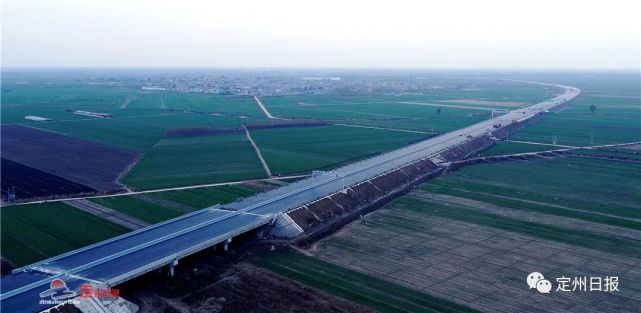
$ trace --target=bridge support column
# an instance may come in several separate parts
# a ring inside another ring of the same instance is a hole
[[[227,239],[224,243],[224,251],[228,251],[228,246],[230,242],[231,244],[232,239],[231,237]]]
[[[173,262],[169,264],[169,268],[168,275],[171,277],[175,277],[175,271],[174,269],[177,264],[178,266],[178,260],[174,260]]]

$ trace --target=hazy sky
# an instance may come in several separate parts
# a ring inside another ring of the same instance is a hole
[[[2,67],[105,67],[118,66],[155,67],[383,67],[430,68],[620,68],[639,69],[641,50],[641,26],[638,1],[497,0],[381,1],[351,1],[347,0],[291,1],[268,0],[258,1],[230,0],[191,1],[49,0],[20,1],[2,0]]]

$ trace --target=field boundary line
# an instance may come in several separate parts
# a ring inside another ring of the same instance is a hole
[[[162,140],[163,139],[160,139],[153,145],[147,149],[143,152],[139,153],[127,166],[126,168],[122,170],[116,178],[115,183],[122,186],[127,192],[133,192],[129,186],[121,181],[146,155],[148,153],[152,150],[159,145]]]
[[[492,111],[496,110],[496,108],[488,107],[490,106],[484,107],[479,107],[462,105],[450,104],[441,104],[425,102],[407,101],[398,101],[397,104],[416,105],[422,106],[441,107],[457,108],[464,109],[479,110],[488,111]]]
[[[262,155],[261,151],[252,138],[248,128],[244,124],[243,127],[246,137],[254,149],[256,154],[260,161],[266,173],[269,178],[273,177],[270,169],[268,165]]]
[[[570,148],[582,148],[579,146],[573,146],[554,144],[550,144],[538,142],[525,141],[513,140],[505,140],[505,142],[517,143],[535,145],[540,145],[557,147]]]
[[[132,97],[128,97],[121,105],[120,108],[121,110],[126,109],[127,109],[128,105],[132,102],[133,98]]]
[[[194,185],[159,189],[136,191],[92,196],[82,197],[61,198],[57,199],[40,200],[18,203],[14,203],[7,205],[3,203],[2,208],[8,207],[32,204],[38,204],[54,202],[59,202],[72,200],[91,199],[135,195],[171,191],[175,191],[195,189],[201,188],[223,186],[238,185],[249,182],[267,182],[285,179],[291,179],[302,178],[311,176],[311,174],[301,174],[303,175],[277,176],[271,178],[246,180],[226,182],[206,184]]]
[[[432,135],[433,133],[415,130],[408,130],[393,128],[389,128],[370,126],[366,126],[349,124],[341,123],[331,123],[332,125],[350,127],[360,128],[375,129],[393,131],[411,133],[425,134]]]
[[[62,202],[68,205],[97,217],[111,222],[132,230],[134,230],[146,227],[150,225],[150,223],[144,221],[134,217],[97,203],[84,199],[72,200]]]
[[[268,119],[280,119],[273,116],[267,109],[262,102],[258,97],[259,96],[253,96],[254,99],[258,106]]]

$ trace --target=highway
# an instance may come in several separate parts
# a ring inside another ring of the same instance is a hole
[[[339,168],[332,171],[333,175],[307,178],[294,183],[225,205],[207,208],[158,224],[154,225],[14,270],[13,274],[2,279],[2,288],[0,296],[1,309],[5,312],[32,312],[48,307],[39,304],[39,293],[47,289],[54,278],[62,278],[73,289],[77,289],[83,283],[89,282],[107,286],[113,286],[153,270],[176,262],[181,258],[219,243],[228,242],[233,237],[269,223],[279,214],[361,182],[420,159],[433,157],[443,150],[462,144],[471,138],[483,135],[496,130],[495,125],[507,126],[515,121],[521,121],[545,112],[577,96],[581,90],[570,86],[553,85],[564,90],[562,94],[551,99],[526,108],[511,111],[504,115],[413,144],[409,146]]]

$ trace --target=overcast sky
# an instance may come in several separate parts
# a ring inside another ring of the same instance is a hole
[[[36,0],[7,1],[2,0],[2,67],[329,67],[438,68],[617,68],[640,69],[641,29],[638,1],[472,0],[407,1],[403,0],[376,1],[322,0],[317,1],[241,0],[204,1]]]

